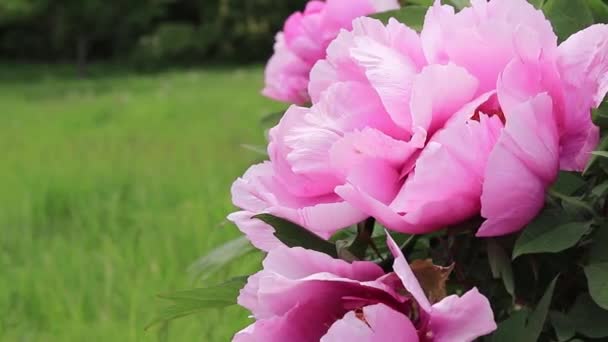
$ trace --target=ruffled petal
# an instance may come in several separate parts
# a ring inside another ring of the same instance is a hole
[[[404,342],[418,342],[418,337],[417,332],[411,321],[404,315],[394,310],[383,304],[378,304],[367,306],[362,308],[362,316],[357,316],[356,312],[350,311],[343,318],[335,322],[330,328],[326,335],[321,338],[321,342],[341,342],[345,341],[354,342],[383,342],[387,341]]]
[[[451,342],[456,341],[469,342],[479,337],[489,334],[497,328],[492,309],[487,298],[478,292],[475,287],[460,297],[455,295],[449,296],[437,303],[433,305],[427,333],[432,336],[432,341],[437,342]]]
[[[555,179],[557,175],[559,158],[558,151],[559,140],[551,99],[547,94],[540,94],[530,101],[523,103],[510,112],[505,112],[506,126],[489,158],[483,186],[481,215],[487,219],[478,231],[477,236],[495,236],[507,234],[521,229],[536,216],[544,205],[545,191]]]

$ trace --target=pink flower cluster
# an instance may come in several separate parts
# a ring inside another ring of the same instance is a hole
[[[343,30],[327,49],[327,57],[314,65],[308,89],[313,103],[311,107],[291,106],[278,125],[270,131],[269,162],[254,166],[233,185],[233,201],[242,210],[229,216],[258,248],[269,250],[280,243],[274,238],[272,228],[250,217],[265,212],[293,221],[324,237],[371,216],[391,230],[408,233],[427,233],[478,215],[486,219],[476,235],[485,237],[508,234],[522,229],[542,208],[547,188],[553,183],[559,170],[582,170],[598,142],[599,130],[591,121],[590,110],[599,105],[608,89],[608,25],[595,25],[573,35],[559,46],[551,26],[542,13],[523,0],[472,0],[472,6],[455,13],[454,8],[436,2],[428,11],[420,34],[393,19],[386,25],[372,18],[356,18],[351,31]]]
[[[232,187],[233,203],[242,209],[228,216],[256,247],[269,252],[262,271],[250,277],[238,300],[241,305],[251,310],[256,322],[235,336],[235,341],[470,341],[496,329],[489,301],[474,288],[460,297],[451,295],[436,303],[429,302],[404,257],[389,236],[388,243],[395,259],[392,272],[387,273],[370,261],[347,263],[307,249],[285,247],[274,235],[274,228],[253,217],[264,212],[292,221],[326,239],[339,230],[373,217],[388,229],[409,234],[426,234],[480,215],[485,220],[477,232],[478,237],[500,236],[521,230],[543,207],[546,192],[555,180],[559,170],[582,170],[599,140],[599,130],[592,122],[590,112],[601,103],[608,89],[608,25],[594,25],[575,34],[559,45],[551,25],[544,15],[524,0],[471,0],[471,6],[458,12],[437,0],[427,13],[420,34],[393,19],[386,25],[377,20],[358,16],[396,5],[395,1],[311,1],[305,12],[293,15],[277,38],[276,52],[268,66],[266,95],[295,103],[312,102],[310,107],[291,106],[278,125],[270,131],[269,161],[251,167]]]
[[[352,20],[360,16],[399,8],[398,0],[329,0],[323,1],[311,0],[303,12],[297,12],[291,15],[285,23],[283,30],[277,34],[273,55],[266,66],[264,95],[273,99],[290,103],[303,104],[309,101],[307,90],[310,70],[317,61],[324,58],[327,46],[337,36],[341,29],[351,29]]]
[[[374,263],[365,261],[349,263],[331,258],[324,254],[299,248],[278,247],[270,252],[264,262],[264,269],[251,277],[238,298],[239,304],[251,310],[257,321],[237,334],[232,341],[237,342],[321,341],[326,342],[361,341],[372,342],[411,342],[424,341],[447,342],[466,342],[487,334],[496,329],[492,311],[488,300],[475,289],[470,290],[462,296],[449,296],[436,303],[431,303],[428,299],[398,246],[389,238],[387,242],[395,258],[393,272],[386,274]]]

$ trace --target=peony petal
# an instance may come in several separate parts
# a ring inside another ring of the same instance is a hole
[[[430,63],[444,64],[450,62],[463,67],[478,79],[480,93],[494,89],[499,74],[512,59],[525,52],[527,57],[542,53],[552,57],[555,53],[557,39],[550,24],[545,18],[541,11],[537,10],[525,0],[496,0],[488,2],[484,0],[473,0],[471,5],[457,13],[450,6],[441,6],[439,0],[429,9],[421,36],[426,56]]]
[[[599,129],[591,122],[590,108],[598,107],[608,91],[608,24],[594,25],[574,34],[558,47],[558,67],[563,80],[566,99],[566,110],[567,114],[562,134],[562,150],[560,163],[562,169],[582,171],[590,157],[590,152],[595,149],[599,141]]]
[[[310,63],[303,61],[286,46],[283,34],[279,33],[276,37],[273,56],[269,60],[264,71],[265,75],[265,86],[262,92],[263,95],[276,100],[290,103],[303,104],[308,100],[307,89],[309,78]]]
[[[410,320],[404,315],[394,310],[383,304],[378,304],[367,306],[362,308],[362,316],[360,319],[355,312],[351,311],[346,314],[343,318],[335,322],[330,328],[326,335],[321,338],[321,342],[341,342],[345,341],[354,342],[383,342],[387,341],[404,342],[418,342],[418,337],[416,329]]]
[[[257,214],[246,211],[239,211],[229,215],[227,218],[237,226],[241,232],[245,234],[251,243],[257,248],[263,251],[268,251],[283,245],[276,237],[274,234],[274,228],[259,220],[253,219],[251,218]]]
[[[427,335],[431,335],[434,342],[450,342],[454,341],[465,342],[469,342],[479,337],[489,334],[497,328],[494,318],[493,311],[487,298],[478,292],[475,287],[460,297],[453,295],[445,298],[439,302],[433,305]]]
[[[476,94],[478,86],[478,81],[463,68],[450,64],[445,65],[433,65],[425,67],[414,79],[410,105],[412,116],[413,126],[426,132],[429,137],[447,122],[449,118],[455,114],[461,107],[471,101]]]
[[[364,69],[367,78],[372,86],[376,90],[393,121],[403,128],[410,129],[411,122],[408,103],[411,95],[412,81],[420,66],[410,57],[409,52],[414,52],[415,59],[421,44],[417,34],[406,26],[392,20],[386,28],[379,20],[368,18],[360,18],[353,23],[355,32],[365,33],[354,38],[355,47],[350,50],[351,57]]]
[[[506,120],[506,126],[489,158],[481,199],[482,206],[481,214],[486,220],[478,231],[477,236],[494,236],[507,234],[521,229],[540,211],[544,204],[545,190],[556,179],[558,168],[558,138],[555,118],[553,114],[551,98],[546,94],[540,94],[530,101],[523,103],[510,112],[505,112]]]
[[[288,341],[303,342],[319,340],[327,331],[327,326],[333,322],[335,313],[325,307],[324,303],[316,301],[314,302],[309,302],[304,305],[296,305],[283,315],[261,319],[237,333],[233,338],[233,342],[279,342]]]
[[[480,198],[482,191],[483,178],[489,155],[497,140],[503,125],[498,117],[491,117],[481,114],[478,121],[473,120],[457,121],[451,123],[445,128],[437,133],[423,151],[417,161],[414,173],[410,175],[399,194],[390,206],[395,211],[400,214],[406,215],[409,221],[430,229],[438,229],[450,224],[454,224],[469,218],[480,211]]]
[[[387,231],[387,244],[394,258],[393,268],[394,272],[398,275],[402,282],[405,289],[411,294],[423,311],[430,312],[431,309],[431,305],[423,290],[400,249]]]

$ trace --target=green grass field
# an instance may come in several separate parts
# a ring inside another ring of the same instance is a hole
[[[143,75],[101,70],[88,80],[74,79],[62,68],[7,66],[0,71],[0,148],[2,155],[0,171],[0,341],[154,341],[158,337],[155,330],[143,331],[162,304],[154,295],[163,292],[194,287],[186,268],[196,259],[215,246],[238,235],[237,228],[222,222],[231,209],[229,185],[259,156],[242,148],[243,143],[262,144],[264,138],[259,122],[261,117],[283,106],[261,98],[262,68],[225,68]],[[246,311],[233,307],[178,320],[169,329],[169,341],[227,341],[237,329],[248,324]],[[250,257],[236,263],[212,278],[211,282],[256,271],[260,257]]]

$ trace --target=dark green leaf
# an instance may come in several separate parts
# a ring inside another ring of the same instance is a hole
[[[608,193],[608,182],[604,182],[604,183],[598,185],[592,189],[592,194],[597,197],[600,198],[605,197]]]
[[[587,2],[591,10],[594,20],[595,23],[608,23],[608,5],[601,0],[587,0]]]
[[[583,174],[587,174],[588,172],[592,167],[598,160],[600,157],[596,155],[592,155],[588,163],[583,172]],[[608,149],[608,136],[605,136],[601,141],[598,147],[598,151],[607,151]]]
[[[564,217],[563,213],[557,210],[544,210],[541,214],[534,219],[523,231],[516,241],[513,252],[513,259],[525,254],[538,253],[556,253],[571,247],[575,245],[590,229],[590,222],[574,222],[566,223],[568,218]]]
[[[578,172],[560,171],[557,179],[551,188],[555,191],[559,192],[566,195],[571,195],[574,193],[584,185],[585,185],[585,181],[582,177],[582,175]]]
[[[300,247],[324,253],[336,258],[338,257],[336,245],[322,238],[303,227],[284,219],[268,214],[261,214],[253,217],[259,219],[273,227],[275,230],[274,235],[288,247]]]
[[[603,101],[598,108],[593,110],[592,115],[593,122],[598,126],[602,128],[608,128],[608,101]],[[602,1],[600,0],[596,0],[600,2]]]
[[[488,239],[487,244],[487,248],[488,258],[493,276],[496,279],[501,278],[508,293],[512,296],[514,296],[514,287],[513,272],[510,258],[501,246],[493,239]]]
[[[591,25],[594,21],[593,16],[586,0],[547,0],[542,8],[548,18],[551,22],[556,33],[560,41],[563,41],[574,33]]]
[[[608,158],[608,151],[594,151],[592,152],[591,153],[591,154],[597,156],[601,157]]]
[[[406,4],[409,5],[417,5],[429,7],[430,6],[433,4],[434,0],[406,0]]]
[[[538,341],[538,337],[539,337],[543,329],[544,324],[546,320],[555,287],[558,278],[556,277],[550,284],[545,292],[545,293],[530,316],[528,322],[526,330],[528,331],[527,338],[532,342]]]
[[[390,18],[393,18],[400,22],[417,31],[421,30],[428,7],[424,6],[412,5],[410,6],[405,6],[400,9],[396,10],[379,13],[370,16],[380,20],[384,23],[387,24]]]
[[[455,7],[458,9],[462,9],[470,5],[470,0],[450,0],[449,2]]]
[[[222,269],[235,260],[257,250],[251,245],[246,237],[243,236],[236,239],[229,241],[222,245],[214,249],[191,265],[188,270],[196,279],[203,280],[215,272]]]
[[[568,313],[568,318],[572,323],[574,329],[581,334],[591,338],[600,338],[608,336],[608,311],[603,309],[596,304],[588,294],[582,294],[577,297],[576,301]]]
[[[540,9],[541,9],[545,1],[543,0],[528,0],[528,2],[532,4],[535,8]]]
[[[551,311],[549,315],[557,337],[559,342],[567,341],[572,338],[575,334],[575,329],[573,323],[568,316],[561,312],[557,311]]]
[[[260,120],[263,126],[266,127],[272,127],[277,125],[283,116],[285,111],[286,110],[282,111],[270,113],[266,115]]]
[[[562,206],[566,209],[572,209],[567,212],[576,211],[580,213],[588,214],[593,216],[597,216],[593,208],[579,197],[575,196],[569,196],[565,194],[556,191],[552,189],[549,189],[548,194],[554,198],[561,200]]]
[[[606,223],[597,230],[591,250],[588,265],[583,269],[587,279],[590,295],[597,304],[604,309],[608,310],[608,229],[608,225]]]
[[[521,342],[530,341],[526,338],[527,334],[526,327],[526,322],[529,312],[525,310],[520,310],[512,313],[510,317],[504,321],[498,324],[497,330],[493,333],[489,339],[490,342],[512,342],[516,341]]]
[[[236,304],[238,294],[240,290],[245,284],[247,280],[246,276],[231,279],[221,284],[209,287],[175,292],[167,294],[159,295],[160,298],[171,300],[173,304],[162,310],[158,317],[147,326],[146,329],[160,323],[166,323],[172,320],[200,312],[206,309],[227,307]]]
[[[542,331],[546,320],[550,304],[557,279],[557,278],[551,282],[546,291],[533,312],[528,315],[528,310],[515,311],[508,319],[500,323],[496,332],[490,338],[490,342],[536,342]]]

